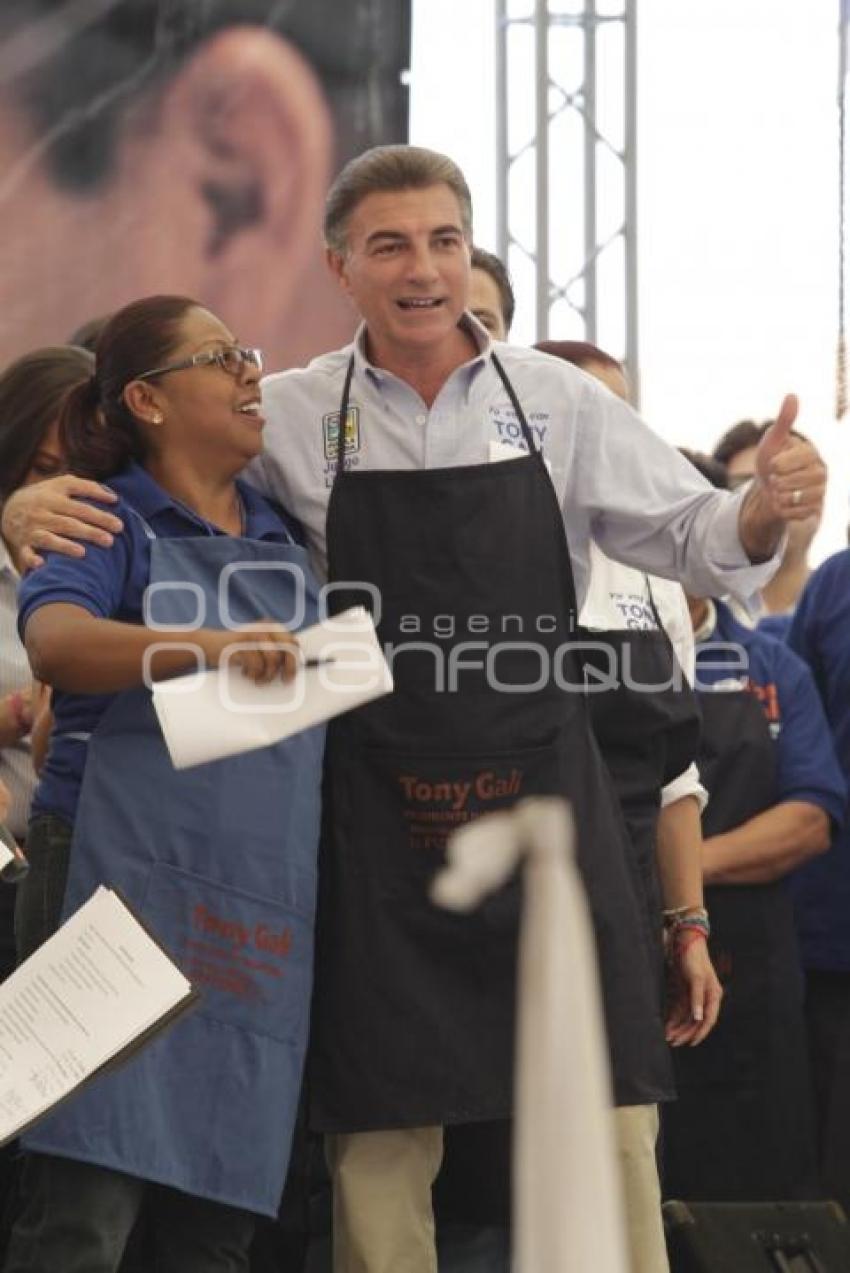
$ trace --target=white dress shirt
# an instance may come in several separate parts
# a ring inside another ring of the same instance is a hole
[[[657,630],[658,626],[653,609],[653,603],[689,685],[693,684],[695,669],[695,644],[690,616],[684,591],[678,583],[656,577],[648,577],[645,573],[613,561],[592,543],[590,547],[590,577],[587,595],[580,616],[580,623],[589,630]],[[708,794],[700,781],[698,767],[693,763],[662,788],[662,808],[688,796],[696,797],[701,813],[707,804]]]

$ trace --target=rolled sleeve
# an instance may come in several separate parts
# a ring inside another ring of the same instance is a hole
[[[741,506],[746,494],[746,488],[726,497],[716,511],[711,533],[713,553],[726,581],[726,591],[756,610],[758,603],[757,593],[770,581],[782,560],[788,537],[785,531],[773,555],[763,563],[753,564],[749,559],[741,543],[738,529]]]
[[[779,567],[784,541],[769,560],[756,564],[750,562],[739,538],[738,523],[744,492],[731,493],[713,488],[681,454],[657,436],[630,407],[591,382],[586,384],[579,410],[580,446],[578,457],[581,491],[594,537],[608,556],[669,579],[679,579],[689,594],[699,597],[732,595],[749,605]]]
[[[662,788],[661,799],[661,809],[665,808],[687,797],[696,798],[700,814],[702,814],[708,802],[708,794],[701,782],[698,767],[692,762],[689,767]]]

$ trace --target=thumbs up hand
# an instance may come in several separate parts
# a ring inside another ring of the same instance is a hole
[[[756,461],[756,472],[763,481],[768,482],[771,475],[771,462],[783,449],[788,442],[792,441],[791,432],[797,417],[799,406],[796,395],[790,394],[784,398],[778,415],[771,426],[766,431],[757,450]]]
[[[787,524],[821,516],[826,485],[826,468],[816,448],[809,442],[791,433],[798,411],[798,401],[794,395],[787,395],[773,424],[763,436],[756,455],[756,478],[745,496],[739,519],[739,531],[742,544],[753,562],[772,555]]]

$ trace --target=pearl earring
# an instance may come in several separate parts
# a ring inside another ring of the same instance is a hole
[[[156,412],[152,418],[152,423],[155,425],[159,425],[163,423],[163,416],[160,412]]]

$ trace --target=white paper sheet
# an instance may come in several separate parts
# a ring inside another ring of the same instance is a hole
[[[0,1143],[12,1137],[59,1101],[191,995],[192,986],[112,890],[103,887],[0,986]]]
[[[526,458],[529,453],[527,449],[498,440],[489,442],[489,449],[488,462],[493,463]],[[551,463],[548,458],[544,457],[544,464],[551,475]]]
[[[234,667],[180,677],[158,683],[153,691],[153,702],[173,764],[180,769],[267,746],[391,692],[394,683],[379,643],[370,614],[362,607],[356,607],[298,633],[298,640],[306,660],[333,660],[318,667],[302,668],[291,682],[256,685]]]

